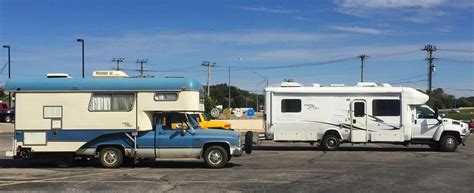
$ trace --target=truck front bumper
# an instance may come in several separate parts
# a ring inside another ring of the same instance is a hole
[[[460,136],[462,141],[462,144],[464,144],[467,139],[470,135],[471,133],[469,129],[466,129],[466,133],[465,134]]]
[[[230,151],[231,155],[237,157],[242,156],[244,151],[244,147],[242,146],[237,146],[239,147],[234,147],[230,149]]]

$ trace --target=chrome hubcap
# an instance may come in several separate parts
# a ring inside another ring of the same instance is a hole
[[[216,150],[212,150],[209,154],[208,156],[208,160],[213,164],[218,164],[222,162],[222,159],[223,157],[220,151]]]
[[[329,139],[327,143],[328,146],[331,147],[335,146],[336,142],[335,139]]]
[[[448,146],[452,146],[456,144],[455,143],[454,139],[450,138],[449,137],[446,141],[446,143]]]
[[[115,164],[113,163],[117,162],[117,156],[116,152],[112,151],[107,151],[104,156],[104,161],[108,164]]]

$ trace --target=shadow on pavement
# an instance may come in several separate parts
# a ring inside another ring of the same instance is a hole
[[[421,147],[413,147],[415,148],[406,147],[400,146],[402,147],[341,147],[336,151],[361,151],[382,152],[402,151],[413,152],[434,152],[428,147],[425,148]],[[259,151],[324,151],[321,147],[311,146],[270,146],[264,145],[266,146],[253,146],[252,150]]]
[[[166,169],[170,168],[175,169],[190,169],[207,168],[203,161],[162,161],[146,160],[142,160],[136,164],[128,163],[124,163],[120,168],[159,168]],[[32,160],[22,160],[4,159],[0,159],[0,168],[65,168],[63,167],[59,167],[54,161]],[[72,165],[66,168],[101,168],[99,161],[95,159],[93,160],[76,162]],[[224,168],[230,168],[242,166],[231,162]]]

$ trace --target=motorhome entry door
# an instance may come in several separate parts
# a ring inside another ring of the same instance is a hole
[[[351,103],[351,134],[351,142],[367,142],[368,137],[367,128],[367,106],[365,100],[353,100]]]

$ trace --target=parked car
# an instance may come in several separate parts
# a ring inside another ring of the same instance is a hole
[[[198,122],[200,127],[206,129],[231,129],[231,124],[226,121],[214,120],[209,120],[205,114],[201,113],[190,113],[188,114]]]
[[[0,121],[1,121],[9,123],[13,121],[14,121],[15,116],[14,109],[9,108],[8,104],[4,103],[0,103]]]
[[[471,121],[469,124],[469,128],[472,129],[474,129],[474,121]]]

